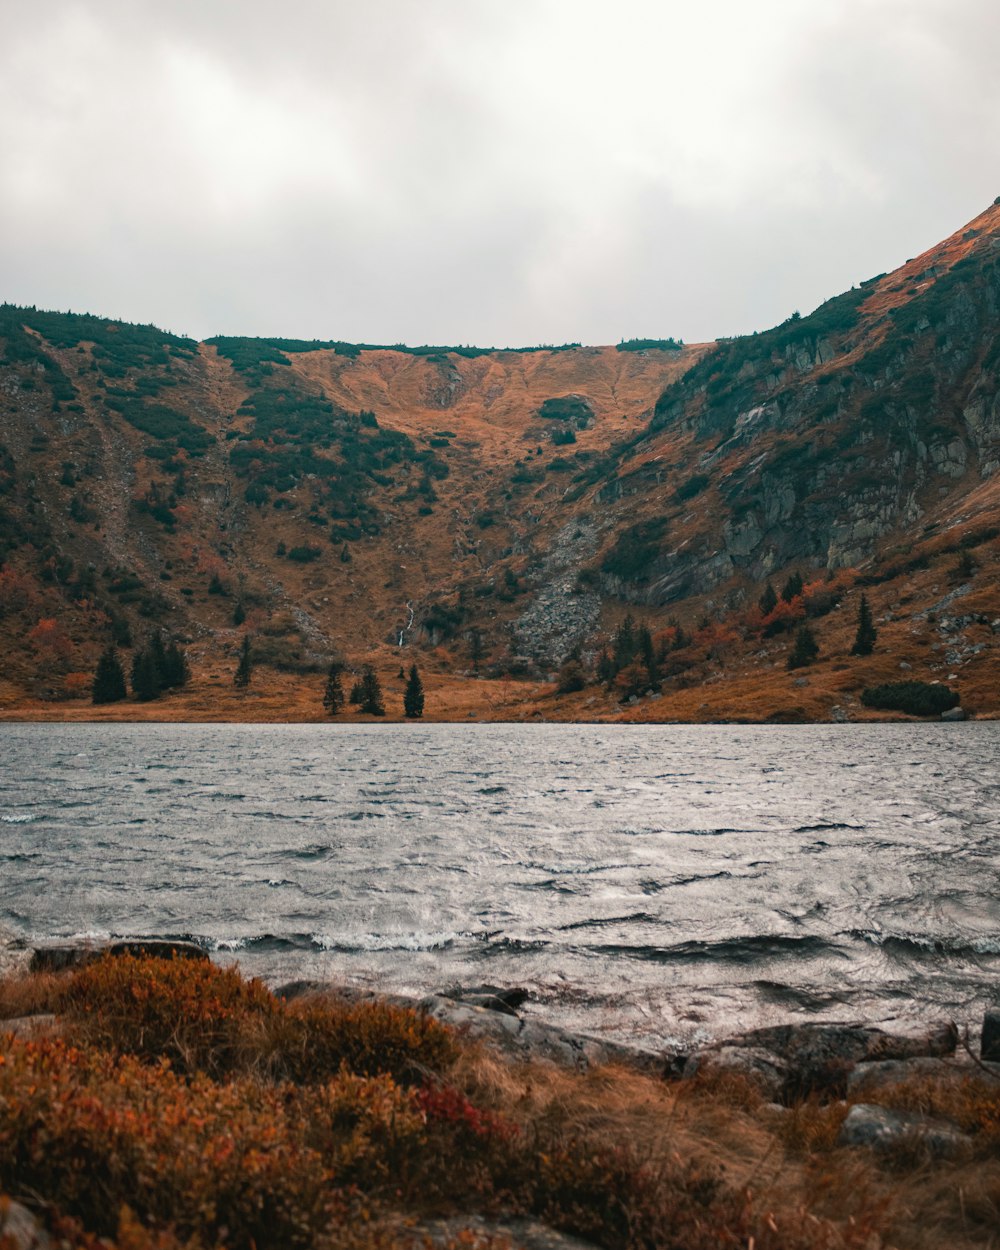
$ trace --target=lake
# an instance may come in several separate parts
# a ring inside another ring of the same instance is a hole
[[[685,1042],[785,1019],[909,1021],[944,1015],[975,1024],[984,1004],[1000,996],[1000,723],[866,726],[36,725],[0,725],[0,937],[41,940],[78,935],[184,935],[272,984],[309,976],[414,992],[481,982],[527,987],[546,1019],[651,1044]]]

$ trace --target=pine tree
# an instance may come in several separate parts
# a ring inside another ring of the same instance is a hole
[[[417,719],[423,716],[425,698],[423,686],[416,663],[411,666],[404,694],[404,713],[407,718]]]
[[[100,657],[96,669],[92,689],[92,700],[94,704],[105,704],[124,700],[127,696],[125,676],[114,645],[109,645]]]
[[[385,710],[380,683],[372,665],[368,664],[363,666],[361,681],[361,695],[360,712],[378,716],[385,716]]]
[[[344,694],[341,676],[343,665],[335,660],[330,666],[323,698],[323,705],[328,715],[335,716],[344,708]]]
[[[362,678],[356,678],[352,684],[349,697],[350,704],[355,705],[359,705],[363,702],[364,696],[364,690]]]
[[[246,612],[242,600],[238,600],[234,607],[232,619],[234,625],[238,627],[243,624],[246,618]]]
[[[787,660],[787,669],[794,669],[811,665],[819,655],[819,647],[812,629],[808,624],[802,623],[797,632],[794,647]]]
[[[160,675],[151,648],[147,647],[134,652],[131,671],[131,683],[133,693],[139,701],[151,701],[157,698],[161,691]]]
[[[251,679],[253,666],[252,662],[250,636],[245,634],[243,639],[238,667],[234,675],[234,683],[237,688],[244,689],[249,686]]]
[[[758,606],[762,615],[766,617],[772,613],[777,605],[778,601],[778,597],[771,582],[769,581],[759,599]]]
[[[877,637],[877,631],[874,625],[871,611],[866,596],[862,594],[859,607],[857,631],[851,654],[857,656],[866,656],[872,654]]]
[[[613,638],[613,660],[617,672],[631,664],[635,657],[637,645],[634,619],[630,613],[620,624]]]
[[[169,675],[169,666],[162,634],[160,631],[156,631],[149,640],[147,648],[155,669],[159,689],[157,693],[170,686]]]
[[[613,680],[615,676],[615,670],[614,661],[605,646],[598,657],[596,667],[596,674],[598,681],[604,684],[610,684]]]
[[[637,648],[638,656],[645,668],[648,676],[648,686],[654,690],[659,688],[660,682],[659,668],[652,636],[648,627],[644,624],[639,628],[637,636]]]
[[[174,689],[182,687],[187,683],[189,676],[189,670],[185,654],[175,641],[171,641],[165,649],[164,660],[163,684],[166,689]]]
[[[790,602],[795,598],[802,594],[804,589],[804,581],[800,573],[796,572],[789,576],[782,590],[781,595],[782,600],[786,602]]]

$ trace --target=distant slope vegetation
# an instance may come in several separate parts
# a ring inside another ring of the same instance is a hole
[[[628,612],[639,612],[661,652],[652,668],[603,682],[611,710],[626,687],[635,717],[669,694],[682,716],[692,716],[689,692],[725,678],[733,690],[762,666],[781,667],[795,621],[832,612],[818,663],[835,674],[859,588],[882,587],[883,665],[871,679],[887,683],[886,620],[926,641],[927,655],[901,660],[931,680],[969,664],[983,690],[992,678],[992,643],[1000,455],[1000,207],[996,206],[925,255],[762,333],[690,347],[673,338],[623,340],[613,347],[549,346],[504,350],[220,336],[205,342],[98,317],[0,305],[0,640],[6,652],[0,700],[85,695],[96,658],[109,640],[138,644],[155,625],[191,647],[196,673],[230,665],[245,631],[254,634],[262,664],[290,675],[318,672],[334,655],[416,648],[443,671],[542,676],[569,658],[577,667],[566,691],[591,688],[600,652]],[[784,582],[790,572],[806,579],[797,604],[753,616],[768,581]],[[954,598],[964,602],[955,638],[928,634],[927,617],[947,619]],[[803,716],[845,698],[835,683]],[[959,572],[942,570],[949,552],[961,556]]]

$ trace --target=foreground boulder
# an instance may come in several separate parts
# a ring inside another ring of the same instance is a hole
[[[0,1244],[10,1246],[10,1250],[48,1250],[51,1241],[33,1214],[21,1204],[0,1197]]]
[[[72,943],[37,947],[32,952],[29,968],[31,972],[57,972],[86,965],[106,955],[157,958],[181,958],[201,960],[209,960],[208,953],[194,942],[183,940],[134,938],[123,940]]]
[[[688,1057],[683,1066],[681,1074],[686,1080],[696,1076],[716,1076],[724,1074],[735,1074],[747,1079],[770,1101],[777,1101],[783,1093],[790,1076],[790,1066],[774,1052],[759,1047],[723,1045],[701,1050]]]
[[[840,1130],[838,1144],[850,1147],[867,1147],[877,1151],[885,1151],[909,1144],[918,1145],[936,1158],[953,1158],[966,1152],[971,1144],[971,1139],[950,1122],[912,1113],[905,1113],[870,1104],[855,1104],[850,1110]]]
[[[1000,1061],[1000,1007],[988,1009],[985,1014],[981,1035],[981,1056],[982,1060]]]

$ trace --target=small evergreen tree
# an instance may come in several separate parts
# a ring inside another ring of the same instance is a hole
[[[804,581],[800,573],[796,572],[789,576],[782,590],[781,595],[782,600],[786,602],[790,602],[795,598],[802,594],[804,589]]]
[[[615,669],[613,659],[605,646],[598,657],[596,667],[596,674],[598,681],[604,684],[610,684],[613,680],[615,676]]]
[[[243,624],[246,618],[246,613],[244,605],[242,601],[238,600],[234,607],[232,619],[234,625],[238,627]]]
[[[109,645],[100,657],[96,669],[92,689],[92,700],[94,704],[106,704],[124,700],[127,696],[125,676],[114,645]]]
[[[241,690],[249,686],[251,680],[253,666],[252,662],[250,636],[245,634],[242,643],[239,663],[234,676],[234,685]]]
[[[341,711],[344,705],[344,695],[341,676],[343,665],[335,660],[330,666],[323,698],[323,705],[328,715],[335,716]]]
[[[360,712],[378,716],[385,716],[385,708],[379,679],[372,665],[365,664],[362,671]]]
[[[155,670],[159,688],[157,693],[170,686],[169,675],[169,665],[162,633],[158,630],[150,637],[147,648]]]
[[[859,607],[856,637],[850,654],[857,656],[866,656],[872,653],[877,637],[877,631],[874,625],[871,611],[866,596],[862,594]]]
[[[796,635],[794,647],[787,660],[787,666],[789,670],[812,665],[819,653],[819,647],[813,631],[808,624],[803,623],[799,628]]]
[[[647,625],[642,625],[639,629],[637,635],[637,647],[638,657],[645,668],[648,676],[648,686],[654,690],[659,688],[660,682],[659,666],[651,633]]]
[[[613,640],[613,658],[616,672],[630,665],[635,657],[637,649],[636,631],[634,618],[629,613],[621,623],[615,633]]]
[[[187,682],[190,675],[185,653],[175,641],[171,641],[165,649],[164,660],[163,684],[165,689],[175,689],[184,686]]]
[[[404,713],[407,718],[416,719],[423,716],[425,699],[423,685],[416,663],[411,666],[404,694]]]
[[[157,698],[162,688],[154,654],[150,648],[146,647],[136,651],[133,656],[131,671],[131,683],[133,693],[139,701],[151,701]]]
[[[356,678],[352,684],[350,692],[349,701],[352,705],[360,705],[364,697],[364,692],[363,683],[361,678]]]
[[[762,615],[766,617],[772,613],[777,605],[778,601],[778,597],[771,582],[769,581],[759,599],[758,606]]]

